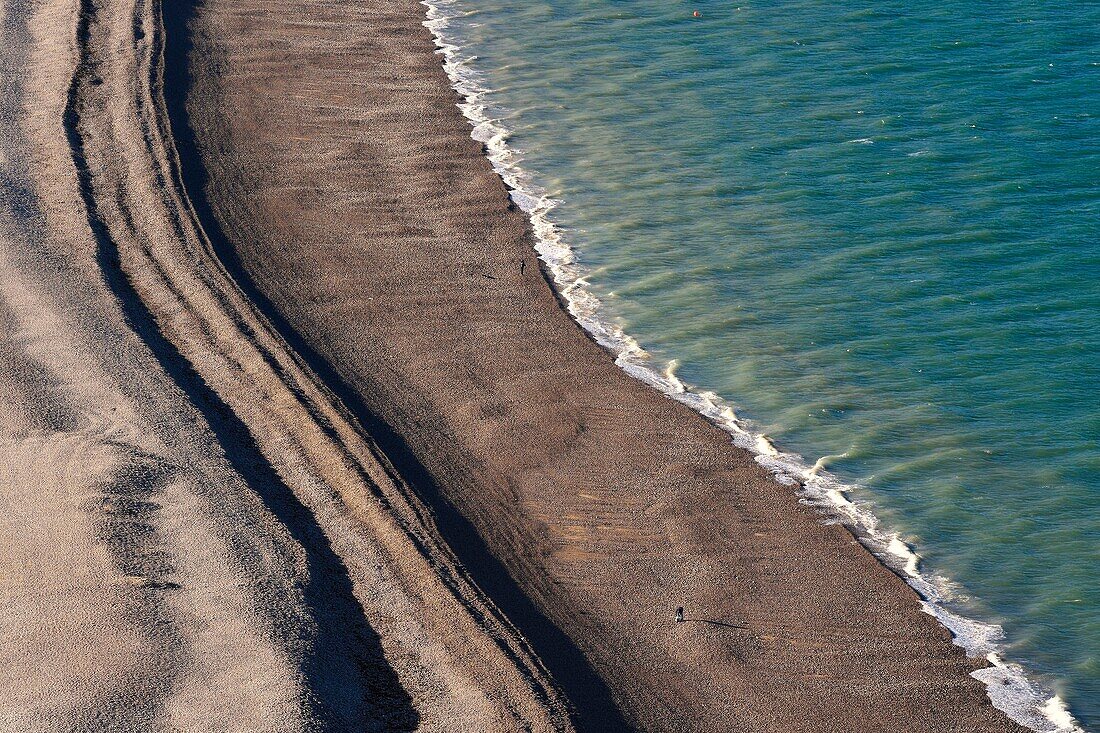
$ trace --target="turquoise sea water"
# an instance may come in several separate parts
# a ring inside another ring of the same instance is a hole
[[[599,313],[635,338],[661,368],[672,359],[683,382],[721,396],[780,449],[823,464],[922,556],[921,569],[959,583],[949,608],[1005,628],[1004,654],[1060,698],[1086,727],[1100,725],[1100,114],[1100,3],[1037,2],[756,2],[448,0],[440,4],[453,18],[445,32],[489,92],[480,111],[508,129],[513,159],[558,206],[548,213],[588,274],[587,289],[604,303]]]

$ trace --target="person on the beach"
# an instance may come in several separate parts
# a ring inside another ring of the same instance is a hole
[[[684,621],[684,607],[679,607],[676,609],[675,620],[678,624],[679,623]]]

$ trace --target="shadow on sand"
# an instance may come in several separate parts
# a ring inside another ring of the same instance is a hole
[[[118,247],[101,216],[95,196],[81,131],[80,111],[84,108],[83,91],[96,83],[90,37],[99,11],[94,0],[82,0],[76,38],[80,59],[70,87],[64,117],[65,131],[79,181],[80,192],[97,246],[97,258],[107,284],[116,297],[130,325],[155,356],[162,367],[204,417],[233,469],[237,472],[306,553],[308,578],[300,592],[313,621],[310,629],[287,629],[288,642],[294,647],[306,641],[302,670],[310,698],[304,701],[313,722],[326,731],[361,730],[412,731],[420,721],[408,694],[385,659],[378,635],[370,628],[355,597],[348,572],[309,510],[297,498],[260,451],[249,429],[159,330],[152,315],[121,269]],[[170,8],[186,4],[170,2]]]

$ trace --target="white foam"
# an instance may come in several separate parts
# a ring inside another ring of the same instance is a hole
[[[1076,721],[1066,707],[1064,701],[1057,695],[1053,695],[1042,708],[1044,715],[1059,727],[1059,730],[1066,730],[1073,731],[1076,724]]]
[[[677,393],[682,393],[686,391],[685,385],[676,375],[676,370],[679,366],[679,360],[673,359],[668,362],[662,374],[667,384]]]
[[[465,54],[452,33],[452,21],[465,15],[461,0],[421,0],[427,8],[425,26],[433,33],[445,70],[463,100],[458,106],[473,126],[471,137],[485,145],[487,157],[509,188],[512,201],[529,215],[536,238],[536,248],[572,316],[595,340],[615,355],[616,363],[628,373],[694,409],[730,433],[733,443],[747,450],[783,484],[797,487],[802,500],[821,509],[829,521],[840,521],[850,528],[860,541],[889,566],[899,572],[922,597],[922,610],[932,615],[953,633],[954,641],[972,656],[985,656],[991,665],[972,674],[987,685],[992,703],[1020,723],[1042,733],[1084,733],[1059,698],[1028,679],[1020,665],[1003,661],[1003,630],[998,625],[979,622],[956,613],[948,608],[962,597],[954,583],[941,576],[921,570],[919,554],[896,533],[880,529],[878,520],[868,507],[849,498],[855,488],[844,484],[824,470],[830,460],[844,456],[826,456],[809,466],[800,455],[784,452],[735,413],[733,406],[715,393],[700,391],[675,375],[679,363],[673,360],[662,366],[610,317],[602,312],[602,302],[586,286],[589,273],[577,264],[573,250],[550,216],[558,202],[549,197],[522,165],[522,153],[508,146],[509,131],[503,121],[490,115],[487,101],[491,93],[472,64],[477,58]],[[874,140],[864,138],[848,141],[854,144],[872,144]]]
[[[848,451],[841,454],[829,455],[823,456],[816,461],[809,471],[810,475],[816,476],[835,460],[845,458],[849,456]]]
[[[780,457],[779,451],[766,435],[761,433],[756,435],[754,443],[754,449],[763,455],[771,457]]]
[[[901,540],[899,536],[895,534],[891,537],[887,547],[887,551],[904,562],[904,573],[910,577],[919,577],[919,566],[920,558],[918,554],[913,551],[909,544]]]

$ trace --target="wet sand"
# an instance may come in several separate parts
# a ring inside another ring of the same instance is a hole
[[[528,224],[469,135],[415,2],[231,0],[158,4],[144,0],[0,0],[4,78],[0,109],[0,489],[8,503],[0,584],[0,728],[16,730],[380,730],[1016,731],[1021,729],[992,707],[968,660],[905,585],[838,525],[826,525],[712,424],[628,376],[568,318],[535,261]]]

